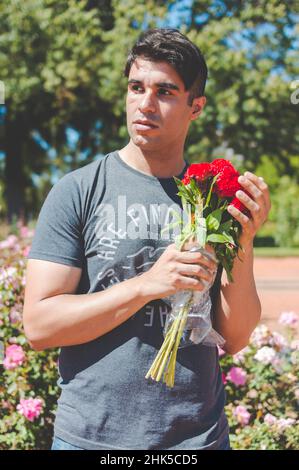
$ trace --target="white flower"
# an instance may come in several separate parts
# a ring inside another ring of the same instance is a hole
[[[239,364],[245,360],[245,354],[249,352],[250,350],[251,349],[247,346],[237,353],[233,355],[233,359],[234,363]]]
[[[299,339],[296,339],[292,341],[290,347],[291,345],[291,349],[298,350],[299,350]]]
[[[258,351],[257,352],[254,357],[256,360],[265,364],[269,364],[273,361],[276,356],[276,352],[272,347],[264,346]]]
[[[279,431],[283,431],[287,428],[288,428],[296,423],[296,420],[291,418],[282,418],[277,421],[276,425]]]
[[[270,342],[271,346],[277,347],[280,351],[281,350],[285,349],[288,345],[286,338],[282,335],[276,332],[273,332],[272,334],[272,338]]]
[[[251,336],[251,340],[250,340],[253,345],[259,348],[265,345],[269,344],[270,341],[272,337],[272,333],[271,332],[267,326],[262,324],[257,327],[253,332]]]
[[[13,277],[16,274],[17,270],[15,267],[10,267],[6,268],[3,268],[0,272],[0,281],[4,281],[8,279]]]
[[[292,311],[285,311],[287,312],[282,312],[279,318],[279,323],[285,326],[296,329],[299,323],[299,318],[298,314]]]
[[[268,425],[271,426],[277,423],[278,419],[273,415],[269,413],[267,413],[264,418],[264,422]]]

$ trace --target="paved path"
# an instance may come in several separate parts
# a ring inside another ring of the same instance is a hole
[[[278,318],[281,312],[286,311],[294,311],[299,314],[299,257],[273,258],[267,258],[255,257],[254,266],[255,277],[257,288],[262,305],[262,318],[261,322],[267,325],[272,329],[278,331],[283,331],[278,322]]]

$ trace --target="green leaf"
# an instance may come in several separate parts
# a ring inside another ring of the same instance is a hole
[[[219,232],[229,232],[232,226],[232,220],[230,220],[224,223],[219,226]]]
[[[216,233],[208,235],[206,242],[222,243],[226,243],[227,242],[227,238],[222,234],[214,234]]]
[[[219,229],[220,223],[222,216],[223,212],[221,208],[219,208],[210,213],[207,218],[207,226],[208,230],[213,230],[217,231]]]
[[[226,241],[234,245],[235,246],[236,246],[235,242],[232,236],[225,232],[222,233],[223,237],[227,240]]]

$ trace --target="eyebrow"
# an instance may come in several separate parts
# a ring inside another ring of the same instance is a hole
[[[173,83],[169,82],[158,82],[160,83],[155,83],[155,87],[156,86],[160,88],[164,88],[173,90],[180,91],[179,87]],[[128,84],[142,84],[142,82],[141,80],[131,79],[128,82]]]

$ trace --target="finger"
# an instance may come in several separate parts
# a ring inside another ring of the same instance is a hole
[[[236,191],[236,196],[242,203],[250,212],[251,215],[254,220],[258,220],[258,219],[262,218],[262,210],[261,206],[247,195],[244,191],[240,190]]]
[[[227,208],[228,212],[241,224],[242,228],[248,230],[252,224],[252,223],[251,219],[240,211],[235,207],[233,205],[229,205]]]
[[[181,289],[190,289],[199,291],[203,291],[206,287],[205,283],[206,281],[205,280],[201,280],[197,278],[196,278],[181,276],[180,279]]]
[[[253,198],[256,202],[263,199],[263,193],[255,183],[249,178],[242,175],[238,177],[238,181]]]
[[[268,188],[267,184],[265,182],[263,177],[260,177],[248,171],[247,170],[244,174],[244,176],[251,180],[261,191],[263,191]]]
[[[212,259],[214,259],[217,263],[217,260],[215,250],[213,246],[212,247],[209,243],[205,245],[205,250],[210,254]]]
[[[212,282],[213,278],[215,274],[215,270],[210,270],[202,266],[201,266],[194,264],[180,264],[178,268],[180,273],[181,274],[187,276],[195,276],[200,279],[204,279],[209,282]]]
[[[259,224],[267,218],[267,214],[268,212],[264,195],[262,191],[258,188],[254,182],[247,177],[241,176],[237,179],[244,188],[244,191],[237,191],[236,195],[241,201],[249,210],[253,219],[254,219],[255,223]],[[254,175],[257,179],[259,178]]]
[[[183,252],[179,252],[178,259],[179,262],[185,263],[200,264],[212,270],[218,269],[217,268],[217,261],[210,259],[202,253],[200,252],[190,252],[187,251]]]
[[[263,177],[260,177],[248,171],[244,172],[244,176],[251,180],[253,182],[254,182],[257,187],[262,191],[267,209],[268,210],[270,209],[271,205],[269,189]]]

